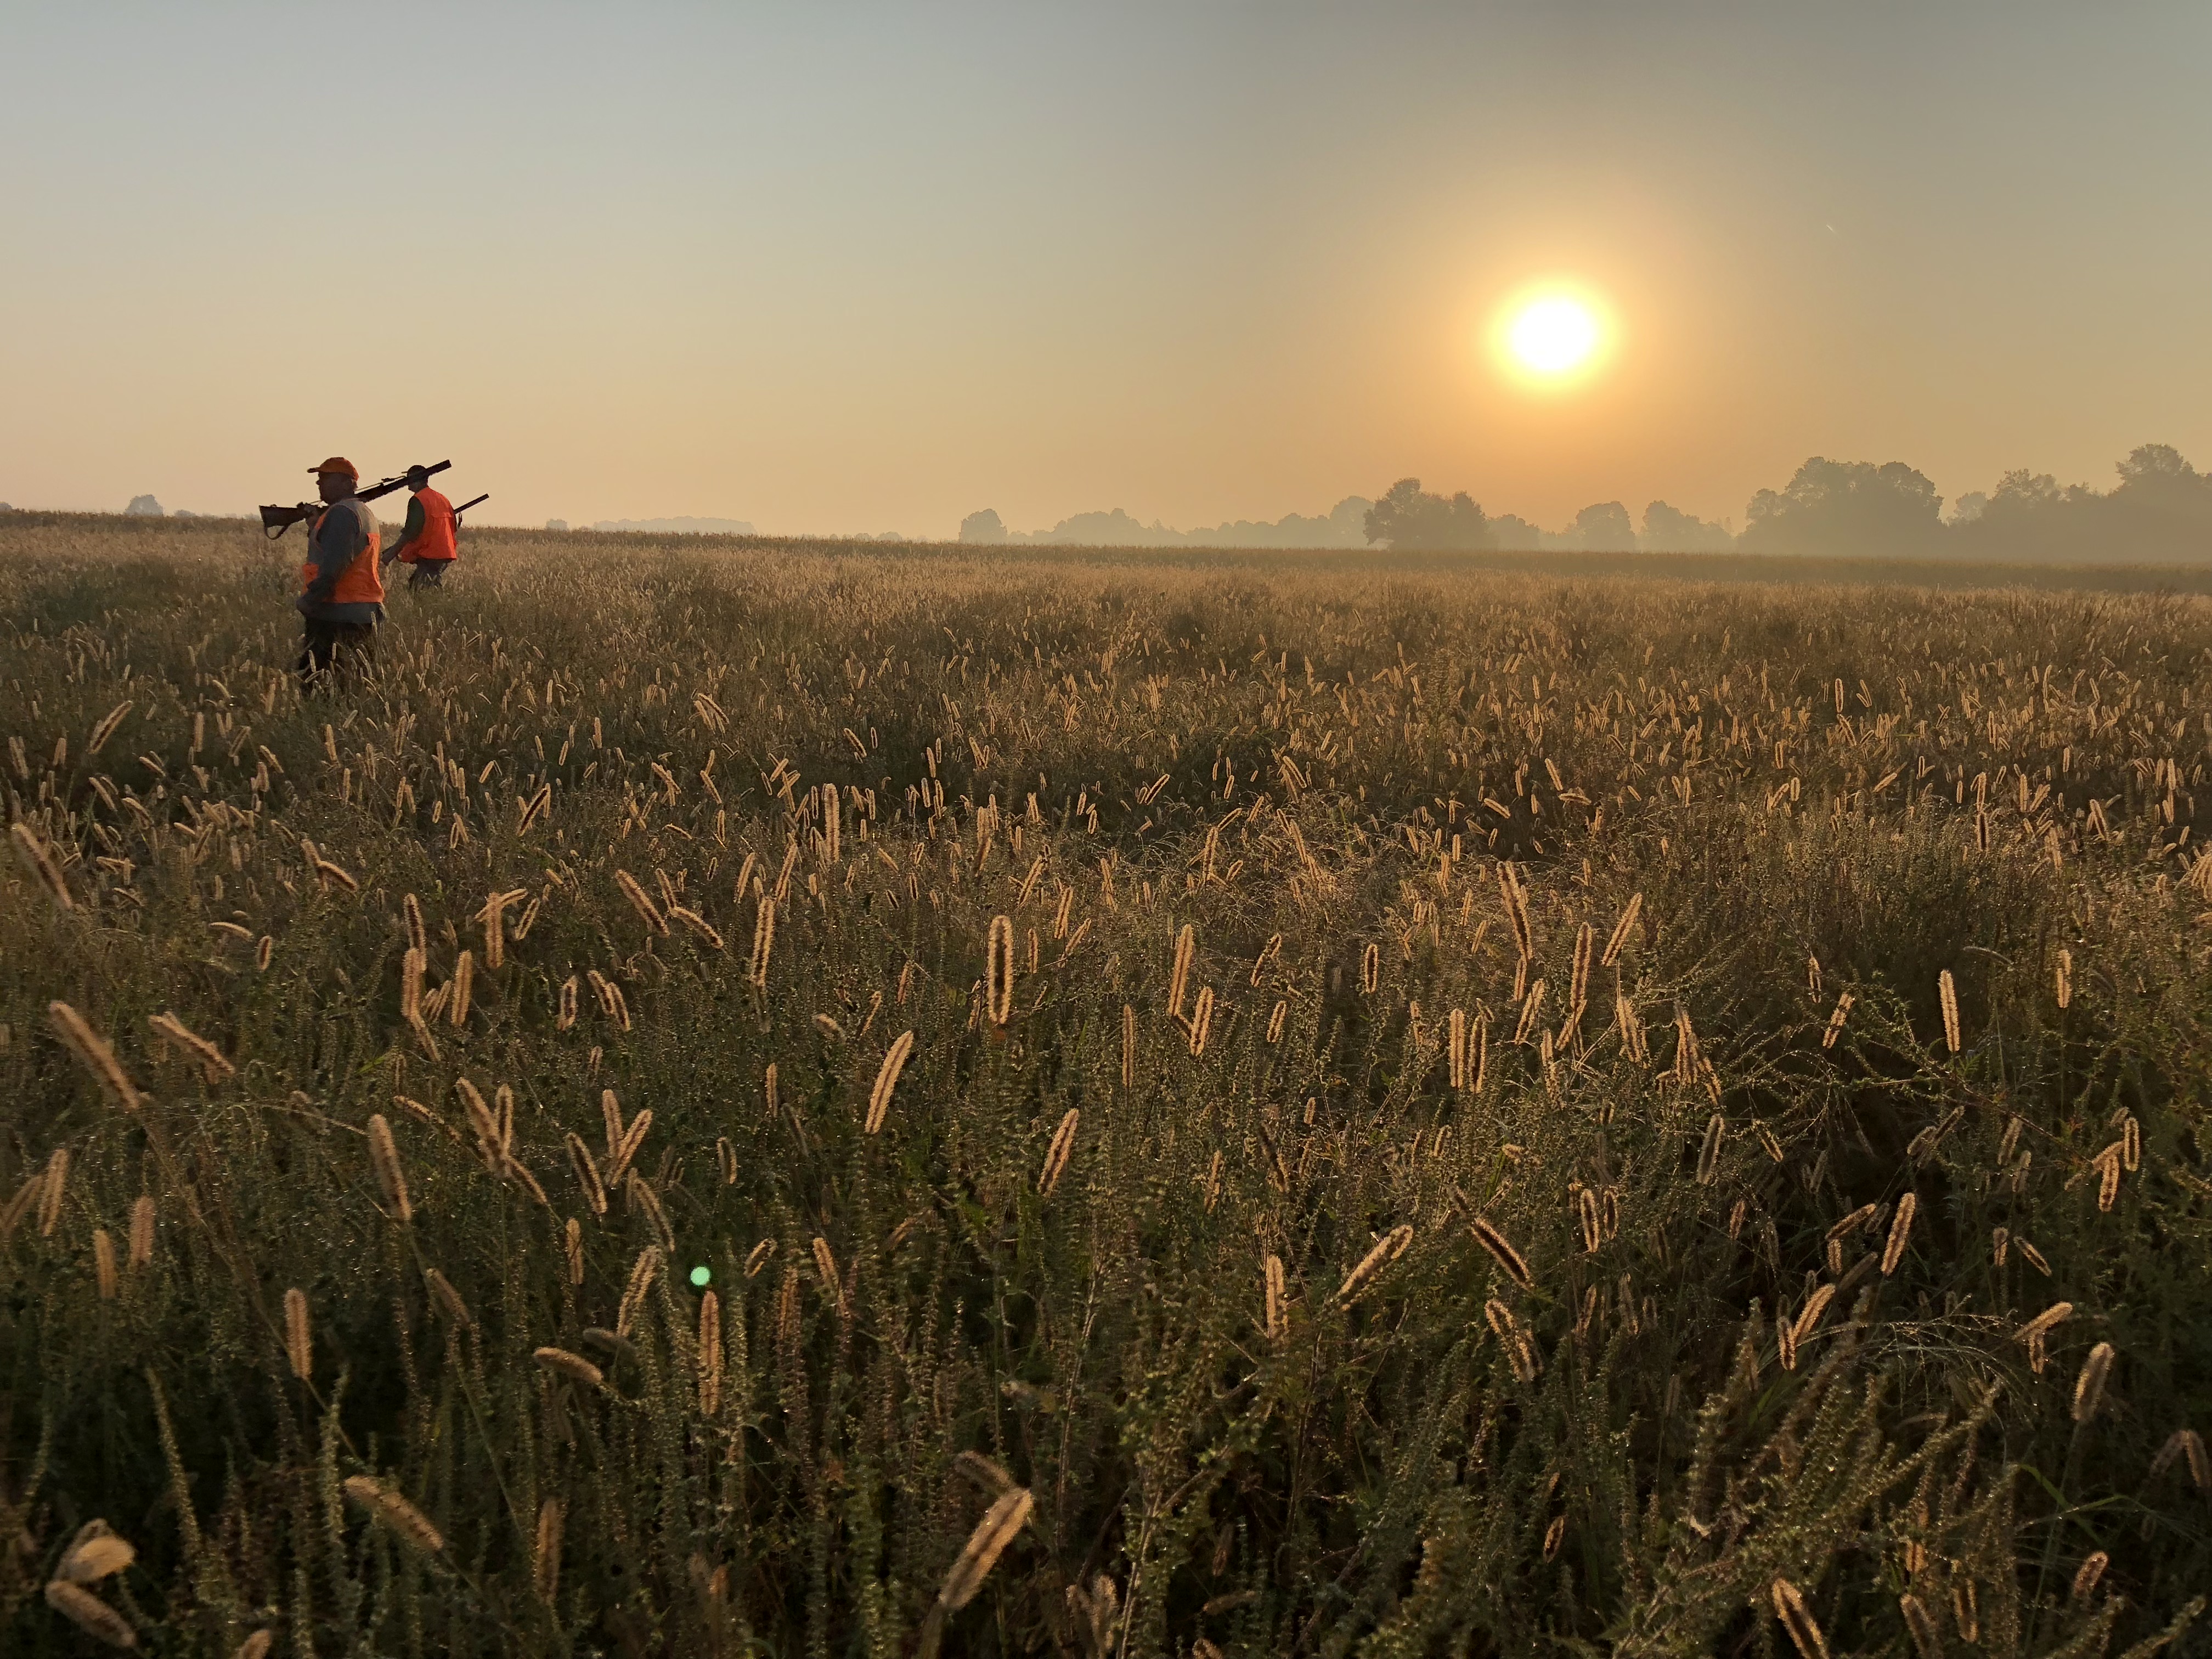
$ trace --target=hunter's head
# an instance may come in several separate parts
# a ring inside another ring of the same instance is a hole
[[[404,479],[407,489],[411,491],[419,491],[428,487],[430,477],[428,469],[419,465],[408,468]]]
[[[343,458],[333,456],[313,469],[316,476],[319,496],[325,502],[335,502],[353,495],[358,488],[359,473],[353,464]]]

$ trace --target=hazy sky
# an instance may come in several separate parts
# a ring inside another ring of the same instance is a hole
[[[308,464],[336,449],[376,473],[450,455],[455,496],[489,489],[502,521],[710,514],[778,530],[945,534],[986,505],[1020,529],[1112,506],[1178,526],[1314,511],[1408,474],[1549,525],[1600,499],[1730,516],[1809,454],[1917,464],[1953,497],[2020,465],[2105,486],[2127,447],[2156,439],[2212,465],[2212,5],[1960,4],[1131,4],[118,5],[0,3],[0,500],[112,510],[139,490],[201,511],[295,496]],[[1570,395],[1534,395],[1497,374],[1483,332],[1504,295],[1550,276],[1602,293],[1620,330],[1607,368]]]

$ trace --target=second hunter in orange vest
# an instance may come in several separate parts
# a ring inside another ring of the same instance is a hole
[[[399,550],[399,561],[409,564],[444,562],[453,560],[457,555],[454,512],[450,501],[440,492],[426,485],[414,492],[412,501],[422,508],[421,529]]]

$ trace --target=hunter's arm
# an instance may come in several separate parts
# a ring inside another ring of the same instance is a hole
[[[423,532],[426,525],[426,514],[419,496],[410,496],[407,514],[401,533],[384,552],[384,561],[387,562],[398,556],[402,549],[418,539]]]

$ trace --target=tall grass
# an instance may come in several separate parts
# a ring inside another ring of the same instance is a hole
[[[283,560],[230,528],[159,532],[60,520],[0,532],[0,738],[13,835],[0,920],[0,1637],[11,1654],[131,1640],[159,1652],[652,1654],[2143,1653],[2185,1626],[2212,1575],[2208,945],[2212,871],[2191,831],[2212,730],[2212,611],[2200,599],[1105,566],[805,550],[567,562],[565,539],[481,537],[444,592],[399,597],[368,684],[301,697]]]

